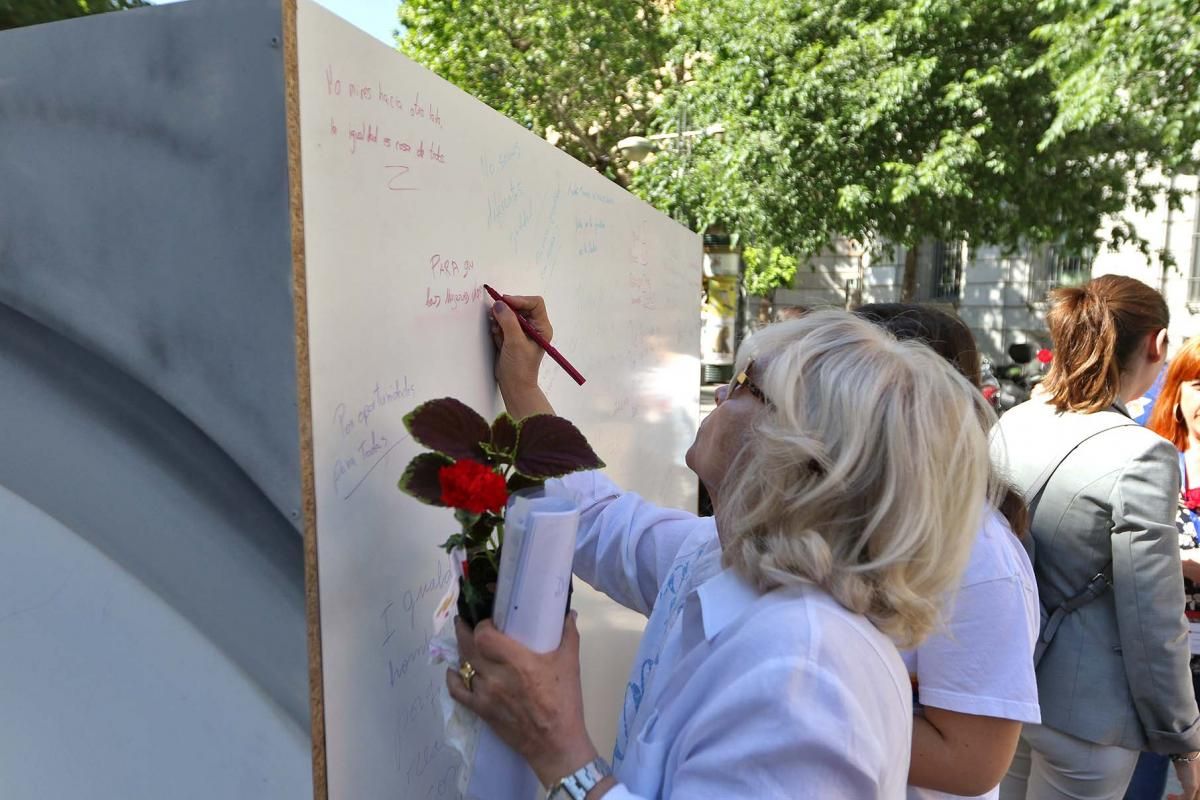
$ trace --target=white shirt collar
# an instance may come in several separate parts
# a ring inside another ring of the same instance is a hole
[[[694,591],[699,599],[705,638],[710,641],[761,597],[761,593],[732,568],[727,568],[705,582]]]

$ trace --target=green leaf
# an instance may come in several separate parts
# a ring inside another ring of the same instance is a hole
[[[480,446],[482,442],[490,442],[491,432],[485,419],[472,409],[454,398],[441,398],[421,404],[403,418],[405,427],[416,441],[433,450],[449,456],[455,460],[470,459],[487,463],[487,456]]]
[[[444,506],[441,500],[441,487],[439,477],[440,469],[453,463],[451,459],[439,453],[420,453],[410,461],[398,483],[398,489],[429,505]]]
[[[539,414],[525,418],[519,425],[519,436],[514,466],[519,473],[531,478],[551,478],[581,470],[602,468],[604,464],[592,449],[581,432],[566,419],[548,414]]]
[[[477,623],[491,616],[494,603],[494,593],[476,585],[474,581],[474,571],[469,569],[471,580],[460,582],[461,589],[458,601],[458,608],[460,616],[473,628]]]
[[[471,573],[471,582],[478,587],[485,587],[489,583],[494,583],[498,575],[497,566],[492,553],[477,551],[468,558],[468,568]]]
[[[398,41],[403,52],[543,138],[553,129],[559,149],[625,186],[629,174],[625,160],[616,151],[615,144],[627,135],[644,134],[650,110],[665,81],[674,80],[663,68],[672,37],[667,34],[671,16],[657,0],[567,0],[524,2],[448,3],[443,0],[406,0],[399,4],[398,20],[407,33]],[[491,160],[484,170],[500,168]]]
[[[473,513],[465,509],[457,508],[454,512],[455,519],[463,526],[464,530],[471,528],[481,520],[482,515]]]
[[[489,514],[485,514],[476,520],[467,531],[465,535],[468,542],[473,546],[480,546],[486,544],[490,538],[493,531],[499,522],[499,518]]]
[[[0,30],[101,13],[140,7],[148,4],[141,0],[18,0],[14,2],[0,2]]]
[[[454,550],[465,546],[466,538],[463,533],[459,532],[448,537],[439,547],[446,552],[450,553]]]
[[[748,247],[742,252],[746,268],[743,280],[747,293],[759,296],[770,296],[775,289],[790,287],[795,279],[798,263],[796,257],[788,254],[778,247],[771,247],[768,253],[759,248]]]
[[[734,243],[799,257],[826,254],[828,244],[849,238],[870,247],[938,240],[996,244],[1009,254],[1041,241],[1096,243],[1101,222],[1121,213],[1148,183],[1147,174],[1194,174],[1193,143],[1200,141],[1200,40],[1195,0],[758,0],[558,0],[553,2],[405,0],[398,9],[401,50],[539,135],[553,133],[557,146],[698,231],[718,222]],[[633,167],[614,148],[620,138],[666,133],[656,154]],[[517,150],[483,164],[493,183],[529,156]],[[747,285],[762,293],[786,275],[768,261]],[[700,133],[719,123],[723,133],[670,139],[681,132]],[[1142,249],[1135,230],[1129,240]]]

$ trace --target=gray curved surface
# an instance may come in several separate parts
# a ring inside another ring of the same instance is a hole
[[[0,797],[299,797],[310,792],[309,719],[292,279],[280,10],[279,0],[197,0],[0,33],[0,709]]]
[[[285,117],[279,0],[195,0],[187,3],[98,16],[0,33],[0,301],[96,353],[176,407],[233,459],[298,530],[301,520]]]
[[[0,485],[52,516],[156,594],[219,649],[297,723],[306,726],[309,718],[302,543],[286,520],[246,474],[198,428],[145,387],[80,346],[0,304],[0,404],[5,420],[0,431]],[[8,587],[0,585],[0,602],[15,602]],[[0,539],[7,539],[10,524],[0,517]]]
[[[0,728],[0,795],[9,800],[47,800],[51,798],[133,798],[291,800],[311,795],[307,730],[265,698],[254,683],[158,596],[63,525],[0,486],[0,518],[7,527],[0,541],[0,638],[0,702],[5,722]]]

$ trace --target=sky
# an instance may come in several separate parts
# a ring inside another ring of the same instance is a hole
[[[398,0],[317,0],[318,3],[390,46],[394,46],[393,32],[398,26],[397,16]]]
[[[394,46],[393,30],[398,27],[396,13],[400,0],[315,0],[321,5],[390,46]],[[180,0],[152,0],[157,5]]]

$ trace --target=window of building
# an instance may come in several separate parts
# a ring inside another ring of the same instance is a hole
[[[939,240],[934,243],[932,251],[932,269],[930,291],[931,299],[938,300],[957,301],[960,297],[963,266],[963,250],[961,242],[954,241],[948,242]]]
[[[1035,256],[1031,265],[1031,299],[1035,301],[1044,301],[1048,292],[1055,288],[1066,286],[1080,286],[1091,278],[1092,255],[1070,251],[1059,245],[1048,245],[1042,249],[1040,258]]]
[[[1195,204],[1191,259],[1188,285],[1188,304],[1200,304],[1200,191],[1198,191]]]

